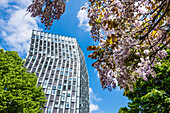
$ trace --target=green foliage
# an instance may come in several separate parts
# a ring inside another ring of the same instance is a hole
[[[145,81],[141,78],[137,79],[137,81],[134,85],[134,91],[132,92],[128,90],[125,90],[124,95],[130,99],[132,101],[128,103],[129,110],[127,107],[120,108],[119,113],[159,113],[169,113],[170,111],[170,61],[170,50],[166,50],[168,51],[168,57],[161,62],[161,64],[155,66],[154,71],[155,71],[157,75],[155,79],[151,76],[148,77],[148,81]]]
[[[22,68],[24,63],[22,59],[19,57],[17,52],[11,51],[6,51],[5,53],[3,49],[0,49],[0,113],[42,113],[42,109],[44,106],[45,101],[46,103],[44,91],[43,93],[42,88],[43,87],[37,87],[37,77],[33,74],[27,72],[27,69],[23,68]]]

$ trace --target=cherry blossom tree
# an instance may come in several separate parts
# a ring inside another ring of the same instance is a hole
[[[91,30],[91,34],[94,41],[100,41],[99,45],[90,46],[86,49],[94,51],[93,53],[88,56],[97,61],[93,63],[93,67],[94,67],[98,70],[102,87],[111,89],[112,87],[115,88],[116,86],[115,77],[121,88],[133,90],[133,84],[138,77],[142,77],[146,82],[148,76],[151,75],[156,78],[156,74],[153,68],[158,61],[157,58],[163,59],[167,56],[167,52],[163,49],[165,47],[169,48],[170,35],[169,30],[170,20],[170,16],[169,12],[170,6],[169,4],[170,0],[90,0],[88,12],[89,21],[89,25],[92,26]]]
[[[170,73],[170,49],[168,50],[166,50],[168,54],[166,58],[165,57],[163,61],[159,61],[162,63],[160,64],[156,64],[154,68],[153,68],[156,73],[156,78],[154,78],[151,76],[147,77],[148,81],[146,81],[141,78],[137,79],[136,83],[133,84],[134,88],[133,92],[132,92],[128,90],[124,91],[124,93],[123,95],[127,97],[131,101],[128,103],[128,107],[124,107],[120,108],[118,113],[143,113],[148,112],[152,113],[157,112],[164,113],[168,113],[170,109],[170,75],[169,77]]]
[[[97,60],[91,65],[98,70],[102,87],[103,89],[107,88],[110,90],[116,87],[116,81],[117,79],[119,87],[133,91],[133,85],[140,76],[146,81],[148,76],[156,77],[156,73],[153,69],[158,62],[157,58],[162,59],[166,57],[167,53],[163,48],[169,49],[170,35],[170,0],[88,0],[88,7],[82,7],[82,10],[88,10],[89,25],[91,26],[91,37],[100,44],[96,45],[91,45],[86,49],[94,52],[88,56],[91,58]],[[65,2],[62,0],[33,0],[33,3],[28,7],[27,11],[32,13],[32,17],[40,16],[42,21],[46,27],[50,27],[52,24],[54,19],[58,19],[64,13],[65,7]]]
[[[65,11],[65,5],[66,7],[65,0],[33,0],[31,5],[28,6],[27,11],[30,12],[32,17],[40,16],[39,17],[41,18],[41,22],[45,24],[46,28],[50,28],[54,20],[55,19],[59,20],[61,16]],[[68,3],[68,0],[67,1]]]

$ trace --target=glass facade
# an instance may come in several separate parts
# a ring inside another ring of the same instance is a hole
[[[46,94],[46,99],[49,101],[45,103],[45,106],[43,112],[46,113],[88,113],[90,112],[89,107],[89,79],[85,61],[83,52],[82,51],[76,39],[74,38],[69,37],[61,36],[54,34],[43,32],[33,30],[31,39],[30,40],[30,44],[24,67],[28,68],[28,72],[35,73],[38,78],[38,85],[41,85],[43,88],[43,90]]]

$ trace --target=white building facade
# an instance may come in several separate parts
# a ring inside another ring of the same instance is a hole
[[[46,94],[46,99],[49,101],[45,103],[45,106],[43,112],[46,113],[88,113],[90,112],[89,103],[89,78],[84,57],[84,55],[76,39],[71,37],[61,36],[54,34],[38,31],[33,30],[32,32],[32,36],[30,40],[30,43],[29,48],[24,67],[28,68],[28,72],[35,73],[38,78],[38,85],[41,85],[43,88],[43,90]]]

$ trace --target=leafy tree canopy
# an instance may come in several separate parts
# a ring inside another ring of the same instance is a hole
[[[82,7],[82,10],[88,10],[89,25],[91,26],[91,36],[95,41],[99,41],[99,45],[91,45],[86,49],[94,52],[88,56],[91,58],[97,60],[91,65],[98,70],[102,87],[105,88],[111,89],[116,87],[115,78],[118,82],[120,87],[125,89],[128,88],[133,92],[133,85],[138,77],[142,77],[146,82],[148,76],[151,75],[154,77],[157,75],[153,69],[158,62],[157,57],[161,59],[165,58],[167,56],[167,52],[162,48],[166,47],[169,48],[170,36],[170,0],[88,0],[88,7]],[[43,23],[45,23],[46,27],[50,27],[53,23],[53,19],[58,19],[64,13],[65,5],[64,0],[33,0],[33,3],[28,7],[28,11],[31,12],[33,17],[40,16]]]
[[[3,49],[0,49],[0,112],[3,113],[42,113],[42,109],[44,106],[45,101],[46,103],[44,91],[43,93],[42,88],[43,87],[37,87],[37,77],[33,74],[27,72],[27,69],[23,68],[23,64],[24,64],[23,60],[19,57],[17,52],[11,51],[6,51],[5,53]]]
[[[169,113],[170,107],[170,61],[170,50],[168,50],[169,52],[168,58],[161,61],[161,64],[157,64],[154,68],[154,70],[156,73],[156,78],[154,78],[151,76],[147,77],[148,81],[145,81],[141,78],[137,79],[136,83],[134,85],[134,91],[132,92],[128,90],[125,91],[124,94],[127,97],[132,101],[128,103],[128,106],[129,108],[126,107],[120,108],[119,113],[147,113],[145,112],[152,113]]]

